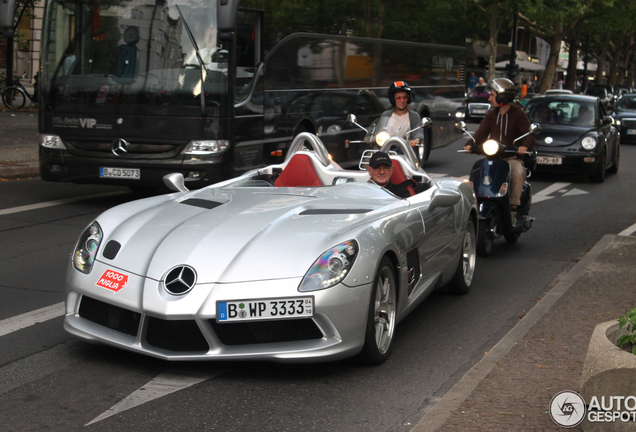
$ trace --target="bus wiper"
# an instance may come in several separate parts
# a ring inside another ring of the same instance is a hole
[[[179,5],[175,4],[177,10],[179,14],[183,21],[184,26],[187,34],[191,42],[195,49],[195,53],[199,63],[201,75],[201,89],[200,93],[201,111],[201,116],[206,116],[205,103],[205,96],[204,87],[206,74],[205,70],[205,66],[204,62],[199,53],[199,48],[188,24],[179,7]]]

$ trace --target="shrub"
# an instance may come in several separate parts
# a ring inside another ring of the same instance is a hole
[[[619,337],[617,341],[618,346],[622,349],[624,344],[631,344],[632,348],[632,353],[636,355],[636,307],[630,311],[625,312],[625,314],[618,320],[620,329],[627,325],[627,334]]]

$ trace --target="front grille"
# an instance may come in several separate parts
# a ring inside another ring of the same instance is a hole
[[[146,338],[147,343],[152,346],[176,352],[205,352],[209,351],[209,346],[195,320],[164,320],[157,318],[149,317]]]
[[[209,321],[221,342],[225,345],[243,345],[269,343],[299,341],[304,340],[319,339],[324,336],[313,320],[304,318],[305,319],[295,319],[275,321],[245,322],[220,324],[213,320]]]
[[[178,155],[187,142],[172,142],[159,141],[145,142],[142,140],[128,140],[127,154],[123,156],[115,156],[112,152],[112,140],[96,139],[92,140],[86,139],[82,140],[76,139],[70,139],[64,141],[69,151],[73,154],[84,156],[99,157],[119,157],[125,159],[145,158],[158,159],[172,158]]]
[[[116,331],[132,336],[136,336],[139,326],[141,315],[137,313],[112,305],[103,302],[83,295],[81,301],[79,311],[79,315],[83,318]]]
[[[623,119],[623,121],[622,122],[625,127],[630,128],[636,128],[636,119]]]

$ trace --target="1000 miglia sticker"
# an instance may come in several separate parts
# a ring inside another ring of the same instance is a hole
[[[112,291],[117,292],[126,286],[128,282],[128,275],[109,269],[107,269],[102,275],[99,279],[95,286],[97,286],[108,289]]]

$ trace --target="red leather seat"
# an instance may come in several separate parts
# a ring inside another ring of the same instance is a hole
[[[280,175],[275,181],[274,185],[277,187],[298,187],[323,186],[323,184],[316,172],[311,159],[308,155],[302,154],[295,154]]]
[[[392,160],[393,172],[390,181],[393,185],[398,185],[408,180],[413,180],[406,176],[404,172],[400,163],[396,160]],[[412,197],[416,193],[414,187],[410,185],[407,185],[406,188]]]

